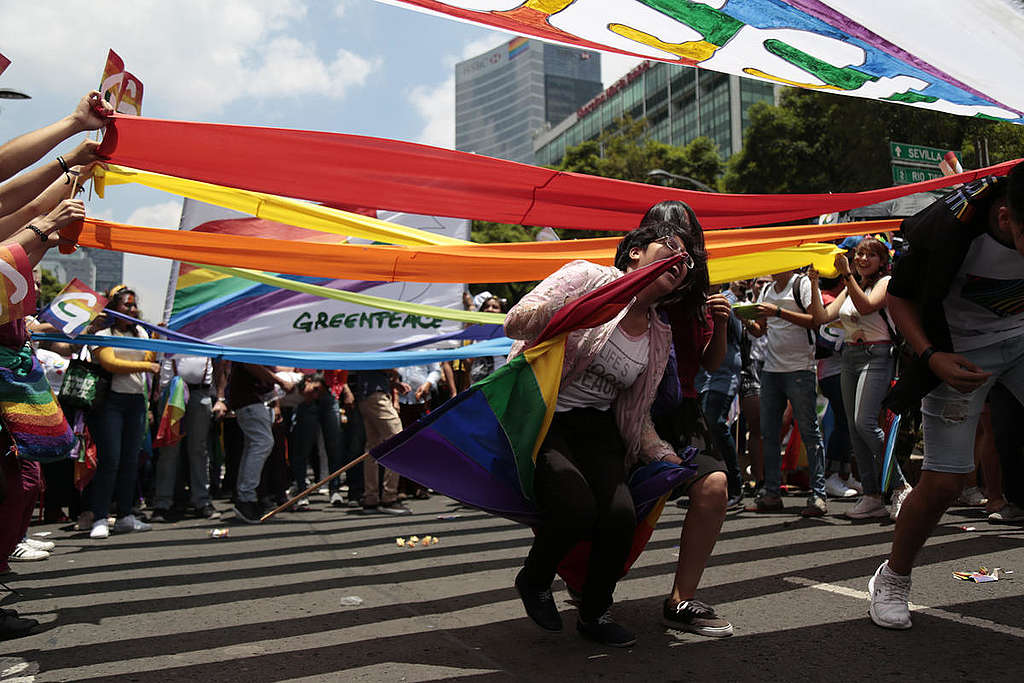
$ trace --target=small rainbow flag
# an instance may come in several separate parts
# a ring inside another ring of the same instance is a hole
[[[0,325],[14,321],[36,313],[36,294],[31,265],[23,248],[17,244],[0,247]]]
[[[184,435],[181,428],[189,396],[187,387],[181,376],[175,376],[164,390],[160,401],[163,406],[162,414],[156,435],[152,443],[153,447],[169,446],[178,443]]]
[[[17,350],[0,346],[0,425],[11,434],[18,457],[43,462],[51,462],[67,457],[75,444],[75,438],[56,399],[43,371],[28,344]]]
[[[526,37],[519,37],[512,40],[508,44],[508,59],[512,59],[516,57],[527,49],[529,39]]]
[[[40,319],[51,324],[56,328],[71,338],[78,336],[104,308],[108,302],[106,298],[91,289],[75,277],[53,300],[47,308],[39,315]]]

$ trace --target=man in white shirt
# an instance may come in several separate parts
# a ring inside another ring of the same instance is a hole
[[[219,518],[220,514],[212,505],[209,494],[209,460],[208,437],[212,419],[214,380],[217,369],[213,360],[207,357],[193,356],[169,356],[161,363],[160,388],[164,389],[175,376],[181,377],[188,387],[189,395],[182,424],[189,466],[191,501],[197,516],[209,519]],[[167,521],[173,502],[182,441],[174,444],[160,447],[155,468],[155,494],[154,509],[151,516],[155,519]]]
[[[758,300],[759,318],[749,329],[754,336],[767,335],[760,395],[764,466],[764,483],[748,511],[769,512],[782,510],[781,487],[781,427],[787,401],[792,405],[793,415],[807,453],[811,490],[807,504],[801,511],[802,515],[812,517],[824,515],[827,510],[824,474],[824,447],[816,410],[816,370],[814,330],[819,324],[808,311],[811,301],[812,291],[807,277],[794,270],[772,275],[772,283],[764,287]]]

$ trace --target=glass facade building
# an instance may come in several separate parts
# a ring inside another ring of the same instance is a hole
[[[646,118],[650,125],[649,133],[653,139],[680,147],[703,135],[716,142],[723,157],[727,158],[741,149],[743,133],[748,124],[748,108],[758,101],[775,102],[775,86],[769,83],[678,65],[649,61],[644,62],[559,124],[537,136],[534,142],[534,163],[553,167],[562,161],[566,149],[596,138],[617,119],[627,114],[635,119]]]
[[[550,44],[523,38],[516,38],[492,50],[457,64],[455,68],[455,149],[525,163],[533,163],[533,139],[538,132],[565,119],[602,90],[600,75],[600,53]]]

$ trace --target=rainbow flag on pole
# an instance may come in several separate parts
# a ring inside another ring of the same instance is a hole
[[[178,443],[184,435],[182,431],[182,420],[184,416],[189,396],[187,387],[181,376],[175,376],[162,393],[160,403],[163,407],[157,433],[152,443],[153,447],[169,446]]]
[[[680,259],[676,256],[630,273],[568,304],[556,314],[534,345],[493,374],[474,385],[404,431],[372,449],[370,454],[380,463],[410,479],[474,507],[530,525],[538,523],[542,518],[533,498],[533,480],[536,455],[551,422],[559,388],[567,334],[573,330],[594,327],[610,320],[641,290]],[[670,491],[694,472],[692,468],[653,462],[635,471],[630,482],[640,522],[635,535],[632,562],[646,543]]]

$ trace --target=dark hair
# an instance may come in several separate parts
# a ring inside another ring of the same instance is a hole
[[[299,390],[304,391],[310,384],[320,384],[325,387],[325,377],[323,372],[318,371],[302,377],[299,383]]]
[[[505,312],[505,308],[502,299],[496,296],[490,296],[483,301],[482,300],[479,310],[482,311],[485,305],[492,300],[497,301],[499,305],[499,311],[503,313]]]
[[[868,251],[872,252],[880,258],[880,267],[878,271],[864,279],[861,286],[872,286],[882,277],[888,274],[891,268],[891,255],[887,246],[876,238],[870,237],[866,237],[858,243],[856,250],[863,248]]]
[[[129,296],[138,297],[135,291],[123,285],[121,285],[113,288],[108,292],[107,296],[110,308],[115,308],[123,304],[125,298]]]
[[[1013,167],[1008,175],[1006,198],[1007,205],[1013,220],[1019,223],[1024,223],[1024,161]]]
[[[639,229],[658,223],[668,223],[672,225],[675,233],[682,238],[688,252],[694,262],[694,267],[672,297],[673,301],[678,302],[687,313],[697,316],[702,310],[710,288],[709,274],[707,264],[707,254],[703,231],[695,213],[689,205],[681,201],[667,199],[650,207],[640,223]]]

